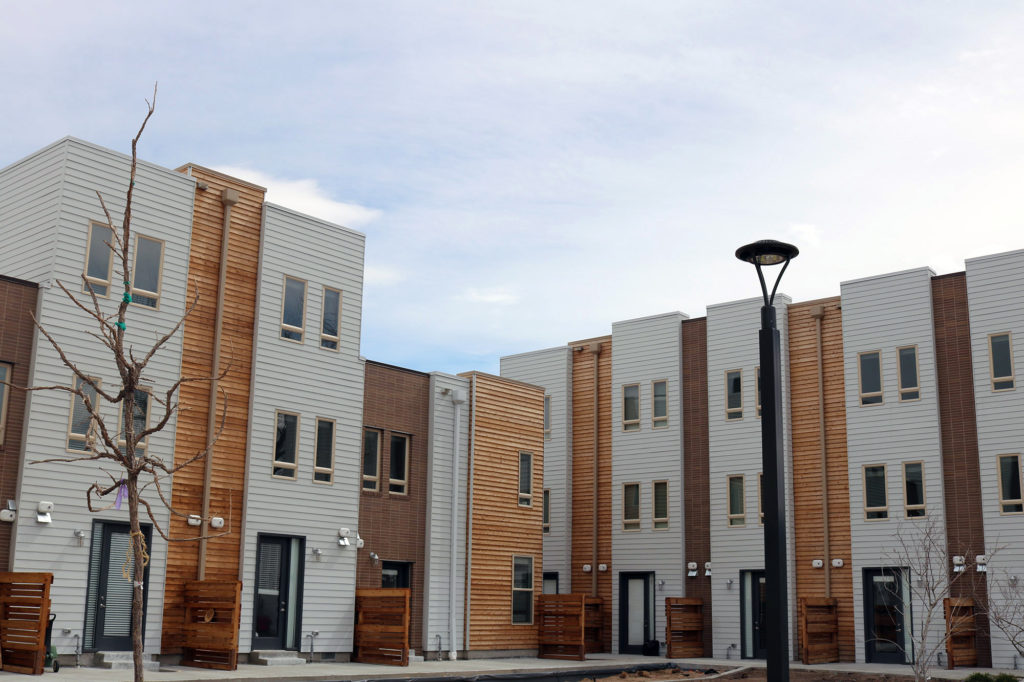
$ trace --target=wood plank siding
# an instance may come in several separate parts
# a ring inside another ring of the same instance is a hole
[[[789,310],[789,327],[793,461],[793,519],[795,534],[796,580],[796,597],[832,597],[837,599],[839,630],[839,657],[841,661],[855,661],[853,579],[848,561],[851,551],[849,482],[847,476],[846,417],[844,394],[842,319],[839,297],[790,305]],[[829,552],[824,549],[824,512],[819,397],[824,394],[825,449],[827,454],[828,516]],[[820,316],[823,390],[819,387],[818,332],[815,316]],[[848,564],[838,570],[829,566],[832,557],[843,558]],[[811,563],[815,558],[825,561],[824,569],[813,569]],[[830,589],[826,591],[826,571],[830,571]]]
[[[221,367],[231,366],[220,385],[226,398],[227,412],[224,430],[211,452],[211,488],[210,515],[225,518],[226,535],[208,540],[205,578],[213,580],[240,580],[239,561],[244,488],[258,266],[264,189],[204,168],[192,165],[178,169],[207,184],[209,189],[196,191],[188,275],[188,300],[198,292],[199,302],[184,326],[183,376],[209,376],[211,371],[223,218],[222,189],[238,190],[239,200],[231,210],[220,358]],[[197,579],[199,542],[174,542],[169,545],[163,633],[163,652],[178,651],[184,614],[183,592],[186,581]],[[175,462],[180,463],[205,447],[210,388],[204,381],[182,385],[180,401],[182,406],[176,433]],[[175,474],[172,497],[174,508],[186,514],[201,513],[205,463],[198,463]],[[196,537],[196,530],[179,517],[171,517],[170,533],[175,538]],[[218,399],[218,422],[226,401]]]

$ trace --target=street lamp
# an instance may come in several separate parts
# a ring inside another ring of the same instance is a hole
[[[773,304],[778,284],[789,263],[799,252],[795,246],[772,240],[763,240],[740,247],[736,252],[736,258],[755,265],[764,298],[759,335],[761,408],[762,422],[762,448],[766,601],[765,638],[767,654],[767,682],[789,682],[785,514],[783,436],[781,381],[781,344]],[[769,294],[761,267],[779,264],[783,266]]]

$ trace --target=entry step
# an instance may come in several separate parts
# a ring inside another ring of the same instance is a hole
[[[261,650],[252,652],[255,664],[269,666],[306,665],[306,660],[298,656],[295,651],[275,650]]]
[[[116,652],[97,652],[95,660],[96,667],[114,670],[130,670],[134,669],[133,655],[131,651],[118,651]],[[160,670],[160,665],[158,661],[153,659],[153,654],[143,654],[143,665],[145,671],[151,671],[155,672]]]

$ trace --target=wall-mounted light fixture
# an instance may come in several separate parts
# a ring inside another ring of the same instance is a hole
[[[216,529],[223,529],[225,522],[222,517],[212,517],[210,520],[210,524],[211,528]]]
[[[834,560],[833,558],[831,563],[833,568],[841,568],[845,565],[843,559],[839,558],[835,558]]]
[[[86,533],[85,529],[76,529],[73,533],[74,537],[78,540],[78,546],[83,546]]]
[[[190,526],[197,527],[202,525],[202,516],[195,514],[188,516],[187,520],[187,524]]]
[[[1010,575],[1012,576],[1009,576],[1008,581],[1010,585],[1015,587],[1017,585],[1018,581],[1018,576],[1014,575]]]
[[[822,569],[824,565],[824,564],[823,560],[819,559],[813,559],[811,563],[812,564],[812,568],[817,569]]]
[[[662,580],[658,580],[657,587],[658,587],[658,591],[664,591],[665,584],[665,580],[661,579]]]
[[[598,571],[601,572],[605,572],[609,569],[608,568],[607,564],[603,563],[602,563],[598,565]]]
[[[731,590],[734,582],[734,580],[730,578],[731,579],[727,579],[726,584],[727,589]]]
[[[592,570],[592,566],[589,564],[584,564],[582,567],[582,571],[585,573],[590,573]]]
[[[705,562],[704,566],[705,572],[705,577],[709,577],[712,575],[711,570],[711,562],[709,562],[711,561]],[[730,582],[731,584],[731,579]]]
[[[696,577],[697,575],[698,564],[694,561],[687,562],[687,577]]]
[[[378,554],[374,552],[370,552],[369,557],[374,564],[376,565],[379,561],[379,556]]]
[[[37,506],[37,522],[42,523],[51,523],[52,521],[51,514],[54,508],[53,502],[45,501],[40,501]]]
[[[953,570],[957,573],[965,571],[965,557],[960,555],[956,555],[952,557],[953,565]]]
[[[311,551],[315,561],[321,561],[322,552],[321,548],[317,547],[313,547]]]
[[[986,555],[976,555],[975,559],[977,572],[987,572],[988,556]]]
[[[350,546],[350,543],[347,537],[340,537],[338,540],[338,545],[344,547]]]

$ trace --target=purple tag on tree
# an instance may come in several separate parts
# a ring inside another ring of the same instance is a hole
[[[122,501],[127,492],[125,480],[122,478],[115,501],[115,509],[120,510],[121,508]]]

